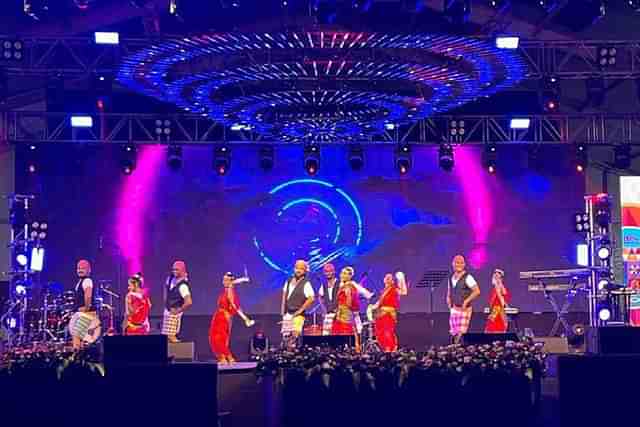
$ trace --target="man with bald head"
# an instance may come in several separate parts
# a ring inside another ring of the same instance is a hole
[[[282,335],[287,336],[292,335],[295,337],[301,336],[304,324],[304,316],[306,309],[312,305],[315,296],[313,288],[310,281],[307,276],[308,270],[308,266],[306,262],[302,260],[296,260],[294,267],[294,275],[285,282],[283,289],[281,308],[281,313],[283,317]]]
[[[448,283],[447,296],[447,304],[450,310],[450,333],[454,343],[459,343],[462,337],[468,330],[470,323],[472,312],[472,308],[471,304],[480,294],[480,290],[477,282],[471,274],[467,272],[465,258],[461,255],[456,255],[453,259],[452,263],[453,273]]]
[[[164,292],[165,296],[165,307],[162,330],[162,334],[167,335],[169,342],[179,342],[177,336],[180,332],[182,315],[192,304],[192,300],[185,261],[175,261],[172,266],[171,275],[167,280]]]
[[[74,289],[74,310],[77,314],[74,315],[73,322],[70,322],[70,332],[72,336],[72,344],[74,349],[80,349],[83,341],[88,332],[91,321],[96,317],[96,309],[97,311],[95,290],[93,282],[91,278],[91,265],[89,261],[83,259],[78,262],[76,271],[79,279]]]
[[[325,278],[322,282],[318,292],[320,299],[325,311],[325,315],[323,323],[323,335],[330,335],[337,306],[337,295],[339,288],[339,283],[336,277],[336,271],[335,267],[332,263],[328,263],[323,266],[323,273]]]

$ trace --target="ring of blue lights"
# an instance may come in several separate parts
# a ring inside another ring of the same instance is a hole
[[[516,51],[496,48],[492,40],[430,34],[397,34],[301,30],[285,32],[261,33],[215,33],[186,38],[165,40],[136,52],[123,61],[118,78],[125,86],[229,125],[237,124],[261,134],[278,137],[286,141],[352,141],[383,133],[386,124],[407,124],[495,93],[518,83],[526,75],[527,67]]]
[[[344,200],[351,211],[355,220],[356,233],[353,237],[353,247],[359,246],[362,241],[363,235],[363,221],[362,216],[354,200],[342,189],[329,182],[315,179],[297,179],[286,182],[275,187],[269,191],[269,196],[275,196],[283,190],[293,186],[305,186],[305,193],[313,194],[312,186],[318,185],[335,193],[340,199]],[[332,244],[337,245],[343,233],[341,229],[341,221],[337,211],[329,202],[320,199],[315,197],[301,197],[290,200],[281,200],[282,205],[274,209],[277,216],[281,216],[289,209],[294,206],[302,204],[311,204],[319,206],[328,212],[334,220],[336,229],[333,234]],[[290,268],[279,264],[273,257],[267,253],[256,235],[254,236],[253,243],[257,250],[259,255],[264,261],[268,265],[275,270],[286,274],[290,274]],[[314,260],[308,260],[312,271],[320,268],[323,264],[332,260],[338,258],[342,255],[342,251],[339,249],[323,255]]]

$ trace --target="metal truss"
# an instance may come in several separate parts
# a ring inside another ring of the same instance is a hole
[[[538,79],[546,75],[553,75],[561,79],[585,79],[595,77],[602,77],[606,79],[631,79],[640,78],[640,41],[617,40],[609,41],[528,41],[522,40],[518,49],[529,66],[530,72],[527,79]],[[142,48],[165,40],[160,38],[137,39],[121,39],[120,45],[96,45],[91,37],[52,37],[50,38],[27,38],[19,39],[25,44],[23,61],[8,61],[0,59],[0,67],[12,75],[55,74],[80,75],[93,72],[106,73],[115,73],[122,58]],[[603,47],[616,47],[616,64],[601,68],[597,62],[597,51]],[[16,40],[13,36],[0,36],[0,42],[4,40]]]
[[[362,144],[492,144],[563,144],[578,143],[607,145],[616,144],[640,144],[640,113],[629,115],[611,115],[595,114],[522,116],[530,119],[529,129],[519,130],[509,128],[512,116],[494,115],[458,115],[438,116],[388,130],[377,138],[358,141]],[[235,130],[202,116],[185,114],[163,115],[141,114],[102,114],[93,116],[93,126],[89,128],[71,128],[70,114],[38,112],[15,111],[0,113],[0,141],[12,143],[65,143],[170,144],[263,143],[278,144],[283,142],[273,138],[267,138],[247,130]],[[452,125],[455,120],[456,134],[452,134]]]

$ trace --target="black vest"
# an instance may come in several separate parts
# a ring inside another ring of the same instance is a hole
[[[334,287],[330,289],[326,281],[322,283],[323,293],[323,301],[325,306],[328,313],[335,312],[337,305],[337,296],[339,288],[340,283],[338,279],[335,279]],[[331,296],[331,299],[328,297]]]
[[[449,280],[449,284],[451,291],[451,300],[453,305],[458,307],[462,307],[464,300],[470,296],[472,291],[466,284],[466,280],[470,273],[465,272],[459,279],[454,288],[452,282],[453,278],[453,274]]]
[[[168,278],[166,285],[166,305],[167,310],[174,308],[180,308],[184,303],[184,298],[180,294],[179,289],[182,284],[190,285],[187,279],[182,279],[178,280],[174,287],[171,289],[171,282],[172,278]]]
[[[308,280],[306,276],[303,276],[295,287],[290,296],[289,297],[289,292],[290,286],[294,286],[296,283],[295,277],[290,278],[287,283],[285,291],[285,297],[288,296],[285,304],[285,313],[291,314],[299,310],[303,305],[306,301],[306,296],[304,295],[304,291],[305,285]]]
[[[85,306],[84,299],[85,295],[84,292],[83,285],[86,280],[90,279],[90,277],[84,277],[80,278],[74,290],[75,297],[74,300],[74,311],[78,311],[79,308]],[[91,300],[91,304],[88,311],[94,311],[97,309],[96,304],[96,294],[97,290],[95,286],[93,286]]]

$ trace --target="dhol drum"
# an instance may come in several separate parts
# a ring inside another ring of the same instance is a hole
[[[78,312],[72,315],[71,317],[68,328],[71,335],[81,337],[82,341],[88,344],[94,344],[101,336],[101,325],[100,320],[95,313],[92,314],[88,313]]]

